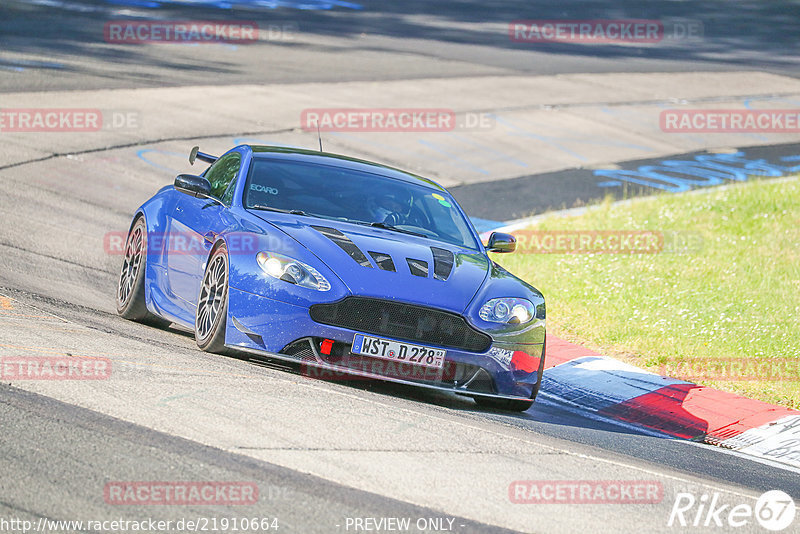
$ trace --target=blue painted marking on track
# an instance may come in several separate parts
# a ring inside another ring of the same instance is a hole
[[[11,59],[7,60],[0,60],[0,68],[7,70],[11,70],[19,72],[23,71],[27,68],[40,68],[60,70],[66,68],[63,63],[43,61],[18,59]]]
[[[568,138],[559,138],[576,143],[631,148],[648,152],[654,152],[651,147],[624,142],[610,141],[606,140],[602,141],[595,141],[590,139]],[[542,136],[528,132],[517,126],[505,119],[499,119],[496,115],[492,115],[499,121],[501,121],[510,126],[521,131],[526,132],[527,136],[533,137],[548,142],[577,157],[582,160],[587,160],[579,154],[549,140],[559,139],[558,137],[550,136]],[[604,112],[611,113],[609,110]]]
[[[456,155],[449,152],[443,149],[434,143],[425,140],[419,139],[418,143],[444,155],[449,157],[457,165],[464,167],[469,168],[482,174],[489,175],[490,173],[486,170],[464,160]]]
[[[650,147],[630,143],[610,141],[594,141],[587,139],[573,139],[574,142],[588,144],[606,146],[620,147],[629,148],[640,150],[646,152],[653,152],[654,150]]]
[[[783,165],[769,162],[762,158],[747,158],[743,151],[730,154],[706,154],[694,156],[694,161],[686,160],[662,160],[659,165],[643,165],[636,169],[594,170],[594,176],[609,178],[613,181],[632,183],[674,193],[684,192],[692,189],[717,185],[731,181],[747,181],[750,176],[760,176],[779,177],[800,172],[800,165]],[[781,156],[780,161],[788,163],[800,162],[800,155]]]
[[[469,218],[473,225],[479,233],[489,232],[490,231],[503,226],[507,223],[498,221],[491,220],[470,216]]]
[[[632,122],[651,128],[652,126],[652,122],[649,118],[645,118],[641,112],[634,110],[628,110],[626,109],[620,110],[607,107],[600,108],[603,113],[617,117],[621,117],[628,122]],[[665,109],[668,106],[661,104],[656,105]]]
[[[800,103],[799,101],[787,99],[782,97],[751,97],[743,100],[743,105],[746,109],[751,110],[756,109],[760,109],[753,106],[753,102],[784,102],[793,105],[799,105]]]
[[[587,161],[587,158],[576,152],[554,141],[555,138],[548,136],[544,136],[527,131],[513,123],[496,115],[493,114],[489,116],[494,117],[497,122],[505,125],[518,132],[525,137],[530,137],[541,141],[551,145],[568,154],[582,161]]]
[[[450,135],[465,143],[473,145],[486,152],[497,154],[500,160],[509,161],[523,168],[527,168],[528,164],[522,161],[497,150],[476,142],[460,134],[456,134],[449,132]]]
[[[596,184],[599,187],[613,187],[622,185],[622,183],[618,181],[614,181],[612,180],[613,181],[608,181],[600,182]]]
[[[749,132],[740,132],[739,135],[752,138],[761,141],[766,141],[768,138],[765,136],[760,134]],[[765,100],[765,98],[747,98],[741,103],[745,109],[752,110],[751,102],[754,100]],[[772,99],[766,98],[767,101]]]
[[[118,5],[135,7],[152,8],[157,8],[161,7],[161,3],[157,1],[145,0],[106,0],[106,3],[114,5]]]
[[[207,7],[226,10],[245,7],[250,8],[277,9],[281,8],[312,11],[325,11],[337,8],[356,10],[362,10],[363,6],[357,3],[339,0],[211,0],[105,0],[107,4],[156,9],[164,7],[181,7],[190,6]]]
[[[172,173],[179,173],[180,171],[160,164],[152,161],[145,157],[145,154],[151,153],[155,153],[172,156],[177,156],[181,158],[187,157],[186,154],[170,151],[166,151],[158,149],[141,149],[137,151],[137,157],[152,166],[168,171]]]
[[[340,137],[354,140],[364,144],[378,147],[391,149],[392,152],[400,152],[416,156],[420,154],[397,146],[386,144],[371,140],[364,139],[360,137],[340,132],[326,132],[326,134],[335,137]],[[323,137],[323,146],[325,141],[325,137]]]

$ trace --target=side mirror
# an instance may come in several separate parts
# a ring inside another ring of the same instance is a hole
[[[174,184],[175,189],[183,193],[200,198],[212,197],[210,182],[204,177],[188,174],[181,174],[176,177]]]
[[[498,232],[494,232],[490,235],[486,249],[490,252],[501,253],[507,253],[514,252],[516,248],[516,238],[512,235]]]

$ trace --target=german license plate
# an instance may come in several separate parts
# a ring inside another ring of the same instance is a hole
[[[356,333],[352,347],[351,352],[357,354],[394,361],[411,363],[428,367],[443,368],[446,353],[444,349],[431,348],[392,340],[373,337]]]

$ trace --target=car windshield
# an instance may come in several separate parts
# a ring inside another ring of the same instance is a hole
[[[379,227],[403,233],[416,235],[475,250],[478,248],[469,224],[448,193],[375,174],[334,166],[261,158],[255,158],[252,163],[244,196],[244,207],[252,209],[268,209],[308,215]]]

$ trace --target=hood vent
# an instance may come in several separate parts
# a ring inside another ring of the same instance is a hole
[[[412,275],[423,277],[428,277],[428,273],[429,271],[427,262],[422,260],[407,258],[406,260]]]
[[[372,258],[380,269],[387,271],[396,272],[396,268],[390,255],[380,252],[368,251],[368,253]]]
[[[433,254],[434,270],[434,278],[438,280],[446,281],[450,275],[452,271],[454,263],[454,254],[450,251],[446,249],[435,247],[430,247]]]
[[[372,268],[372,265],[368,259],[360,249],[344,234],[337,229],[320,226],[312,226],[313,229],[319,232],[337,245],[359,264],[364,267]]]

